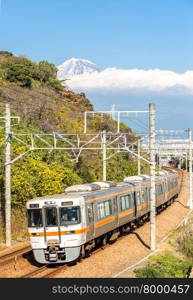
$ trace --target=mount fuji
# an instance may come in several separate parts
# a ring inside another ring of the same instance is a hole
[[[58,71],[57,76],[59,80],[63,80],[67,78],[68,77],[72,77],[77,75],[88,74],[95,72],[99,72],[100,70],[95,63],[85,59],[72,58],[68,60],[67,60],[56,68],[58,68]]]

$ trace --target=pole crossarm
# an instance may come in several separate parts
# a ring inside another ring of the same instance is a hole
[[[21,158],[34,149],[30,149],[25,152],[21,154],[12,160],[8,163],[5,164],[5,166],[10,164],[10,165],[14,163]]]
[[[149,164],[150,164],[150,160],[148,160],[142,156],[128,149],[130,148],[126,147],[125,146],[124,150],[130,152],[130,153],[138,158],[139,158],[145,161]]]
[[[56,132],[50,133],[19,133],[11,132],[9,137],[23,144],[26,148],[24,152],[17,157],[16,157],[10,162],[13,163],[24,156],[26,154],[31,151],[42,150],[51,150],[49,151],[57,150],[61,150],[72,151],[76,161],[79,157],[82,151],[87,150],[102,150],[104,141],[104,132],[98,133],[60,133]],[[130,142],[129,138],[131,134],[129,133],[119,133],[105,132],[106,144],[106,150],[119,151],[127,151],[131,153],[136,156],[135,151],[128,148],[136,144],[135,142]],[[148,162],[149,161],[142,157],[141,158]]]
[[[120,121],[121,115],[124,116],[124,115],[135,114],[135,115],[143,113],[149,113],[149,111],[148,110],[140,111],[132,111],[128,110],[120,111],[112,109],[113,110],[103,111],[85,111],[84,114],[84,133],[87,133],[88,121],[88,115],[91,114],[94,118],[94,115],[99,114],[101,115],[106,114],[110,114],[115,121],[115,116],[117,113],[117,131],[119,134],[120,130]]]

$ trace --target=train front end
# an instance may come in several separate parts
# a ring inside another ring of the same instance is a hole
[[[31,200],[27,202],[28,222],[28,233],[35,260],[40,263],[44,264],[53,263],[64,263],[76,260],[80,255],[81,245],[85,243],[86,235],[86,231],[84,209],[84,202],[82,197],[65,199],[51,199]]]

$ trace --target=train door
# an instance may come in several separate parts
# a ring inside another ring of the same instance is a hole
[[[148,198],[147,200],[148,195],[147,194],[147,188],[142,188],[141,191],[141,208],[142,214],[146,212],[147,208],[147,204]]]
[[[133,216],[136,217],[137,215],[137,197],[136,190],[133,194],[134,205],[133,210]]]
[[[115,225],[119,224],[118,223],[118,208],[117,197],[116,197],[114,198],[113,199],[113,211],[115,218]]]
[[[54,206],[51,206],[47,207],[43,207],[43,211],[44,227],[44,239],[47,244],[51,243],[59,244],[61,243],[61,239],[60,226],[59,217],[58,208]]]
[[[88,239],[90,239],[94,237],[95,236],[94,227],[94,216],[93,203],[89,203],[87,204],[88,220],[88,226],[90,229],[87,234],[88,235]]]

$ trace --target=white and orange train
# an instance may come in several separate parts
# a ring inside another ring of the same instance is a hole
[[[116,239],[122,232],[127,231],[131,228],[134,223],[138,224],[148,217],[150,213],[150,179],[148,175],[126,177],[123,182],[117,184],[111,181],[99,182],[72,186],[67,188],[63,194],[48,196],[34,199],[27,202],[28,220],[28,230],[32,249],[36,261],[43,264],[54,263],[64,263],[73,261],[82,256],[83,257],[99,244],[104,244]],[[170,203],[178,196],[180,186],[178,173],[163,171],[159,171],[156,176],[156,204],[157,210]]]

